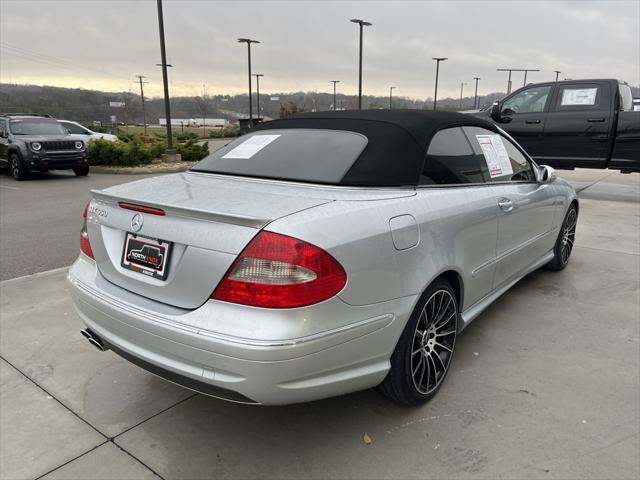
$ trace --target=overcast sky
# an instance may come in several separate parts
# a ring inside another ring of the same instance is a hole
[[[236,43],[237,37],[251,37],[263,42],[252,47],[253,71],[263,73],[261,92],[331,91],[330,80],[340,80],[339,92],[357,94],[358,26],[348,21],[357,17],[371,22],[364,35],[364,93],[387,95],[390,85],[397,86],[394,95],[422,98],[433,96],[435,69],[434,55],[450,58],[440,68],[439,96],[459,96],[460,82],[468,82],[467,92],[471,94],[474,75],[480,77],[480,94],[506,90],[507,73],[495,72],[496,68],[536,68],[542,70],[528,75],[528,82],[554,80],[554,70],[561,70],[561,78],[614,77],[640,85],[640,0],[614,1],[402,1],[211,1],[165,0],[164,7],[168,62],[174,65],[170,75],[172,95],[200,95],[205,83],[208,95],[246,92],[246,46]],[[0,0],[0,82],[42,84],[114,91],[138,90],[134,75],[147,75],[146,93],[151,97],[162,94],[159,50],[156,2],[145,0],[88,0],[66,1]],[[522,84],[522,73],[513,74],[514,89]]]

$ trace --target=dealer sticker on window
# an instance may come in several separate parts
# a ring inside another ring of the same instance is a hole
[[[254,135],[243,142],[221,157],[225,159],[248,159],[277,139],[280,135]]]
[[[596,102],[597,88],[584,88],[582,89],[565,89],[562,93],[561,106],[577,106],[582,105],[593,106]]]
[[[487,164],[491,178],[512,174],[513,170],[510,159],[500,135],[476,135],[477,140],[481,148]]]

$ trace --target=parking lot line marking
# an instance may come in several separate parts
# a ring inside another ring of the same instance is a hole
[[[19,187],[15,187],[3,185],[0,185],[0,188],[4,188],[14,190],[19,190]]]

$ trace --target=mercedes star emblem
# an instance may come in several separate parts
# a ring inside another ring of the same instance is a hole
[[[134,232],[138,232],[141,230],[144,221],[142,216],[139,212],[132,217],[131,222],[131,228]]]

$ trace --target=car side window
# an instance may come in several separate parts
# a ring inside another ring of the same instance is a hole
[[[483,165],[489,182],[535,182],[536,178],[533,165],[507,137],[480,127],[463,127],[464,132],[468,138],[478,162]],[[504,156],[508,157],[508,161]]]
[[[543,112],[547,103],[552,86],[537,86],[528,88],[516,94],[504,102],[501,107],[501,113],[505,115],[510,115],[528,113],[536,113]]]
[[[582,111],[599,110],[603,109],[603,86],[596,84],[580,84],[578,85],[564,85],[560,86],[556,98],[554,105],[554,110],[559,112],[572,111]]]
[[[4,119],[0,119],[0,137],[5,137],[7,133],[6,125],[6,121]]]
[[[483,183],[485,178],[480,164],[461,128],[457,127],[440,130],[434,135],[429,146],[420,178],[419,185],[430,185]]]
[[[83,128],[71,123],[68,123],[64,122],[63,124],[64,128],[68,129],[72,134],[87,134],[88,132],[84,129]]]

